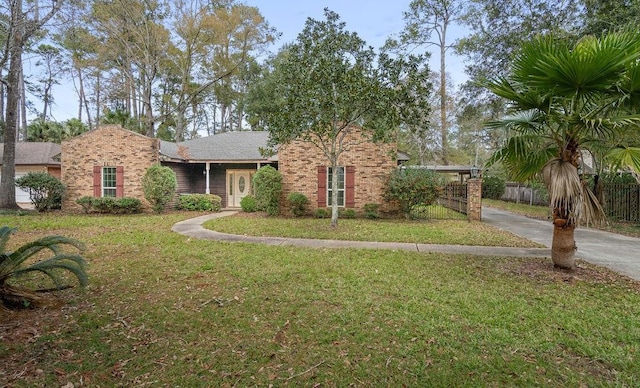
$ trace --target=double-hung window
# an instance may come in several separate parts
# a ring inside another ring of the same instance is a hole
[[[116,177],[117,175],[116,171],[116,167],[102,167],[102,197],[117,197]]]
[[[338,206],[343,207],[345,206],[345,167],[340,166],[336,168],[338,183],[337,196],[338,194],[337,202]],[[327,170],[327,206],[332,206],[333,193],[332,186],[332,181],[334,172],[332,167],[328,167]]]

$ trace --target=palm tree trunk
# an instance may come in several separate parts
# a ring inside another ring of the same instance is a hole
[[[562,222],[554,222],[554,227],[551,251],[551,257],[555,267],[566,269],[575,269],[575,252],[577,248],[574,237],[575,225],[558,225]]]

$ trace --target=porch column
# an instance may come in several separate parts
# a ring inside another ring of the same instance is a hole
[[[210,194],[210,162],[206,162],[205,165],[206,184],[206,188],[205,192],[206,194]]]

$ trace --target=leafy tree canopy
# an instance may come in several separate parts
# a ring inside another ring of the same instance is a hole
[[[374,141],[390,141],[395,139],[396,131],[402,122],[414,122],[421,119],[429,108],[422,95],[429,92],[431,86],[426,80],[429,71],[420,56],[394,56],[384,53],[379,56],[355,33],[346,30],[337,13],[325,9],[325,21],[320,21],[309,18],[295,42],[284,49],[273,63],[273,72],[258,85],[261,97],[268,96],[270,103],[254,106],[262,118],[262,124],[270,133],[271,146],[286,144],[294,140],[310,142],[319,148],[327,158],[329,166],[336,169],[340,155],[356,142],[362,141],[349,136],[354,126],[360,127],[364,136]],[[337,197],[332,199],[332,225],[337,225],[338,210]],[[337,178],[331,184],[333,195],[337,196]]]

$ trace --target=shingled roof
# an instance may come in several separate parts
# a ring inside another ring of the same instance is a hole
[[[50,166],[55,165],[60,166],[60,161],[59,156],[61,152],[61,148],[59,144],[48,142],[16,142],[16,148],[15,165],[43,165]],[[0,164],[1,166],[4,152],[4,143],[0,143]]]
[[[165,141],[161,141],[160,148],[160,154],[163,159],[168,160],[200,162],[204,161],[215,162],[235,162],[239,161],[252,162],[256,161],[264,162],[274,160],[263,157],[260,153],[260,148],[266,149],[269,133],[266,131],[237,131],[235,132],[226,132],[206,137],[193,139],[178,143],[174,143]]]

